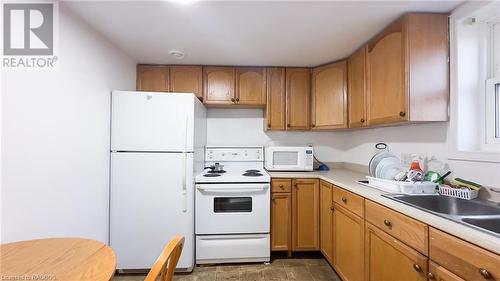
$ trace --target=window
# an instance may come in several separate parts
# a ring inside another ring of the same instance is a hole
[[[450,128],[449,132],[450,150],[450,158],[458,160],[486,161],[500,162],[500,1],[470,1],[453,11],[450,17],[450,77],[451,81],[450,112]]]

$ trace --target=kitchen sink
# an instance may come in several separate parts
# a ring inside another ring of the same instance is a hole
[[[500,204],[496,204],[485,201],[477,200],[465,200],[436,194],[430,195],[386,194],[383,196],[419,209],[454,221],[500,237]]]

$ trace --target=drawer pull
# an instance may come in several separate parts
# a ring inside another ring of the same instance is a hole
[[[235,102],[235,98],[231,98],[231,101],[234,102]]]
[[[330,209],[332,211],[334,211],[334,206],[331,206]]]
[[[284,189],[284,186],[283,185],[279,185],[280,190],[281,189]]]
[[[347,203],[347,198],[346,197],[342,197],[341,201],[342,199],[342,202]]]
[[[489,272],[485,269],[484,268],[480,268],[479,271],[479,272],[483,277],[485,279],[490,279],[492,277],[490,272]]]
[[[422,272],[422,269],[420,265],[416,264],[413,265],[414,270],[418,272]]]
[[[429,272],[427,274],[428,279],[431,280],[435,280],[435,277],[433,273]]]
[[[390,221],[386,219],[384,221],[384,225],[388,226],[386,227],[391,227],[392,225],[391,221]]]

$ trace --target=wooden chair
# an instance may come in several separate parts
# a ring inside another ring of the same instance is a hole
[[[185,240],[183,236],[176,235],[168,244],[164,249],[154,264],[146,277],[144,281],[156,281],[159,275],[160,277],[159,281],[169,281],[173,280],[174,272],[179,259],[182,252],[183,245]]]

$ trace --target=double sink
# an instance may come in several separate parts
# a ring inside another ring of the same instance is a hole
[[[500,237],[500,204],[496,204],[479,200],[467,200],[434,194],[432,195],[418,195],[396,194],[384,194],[383,196],[416,208],[451,220],[477,229],[499,237]]]

